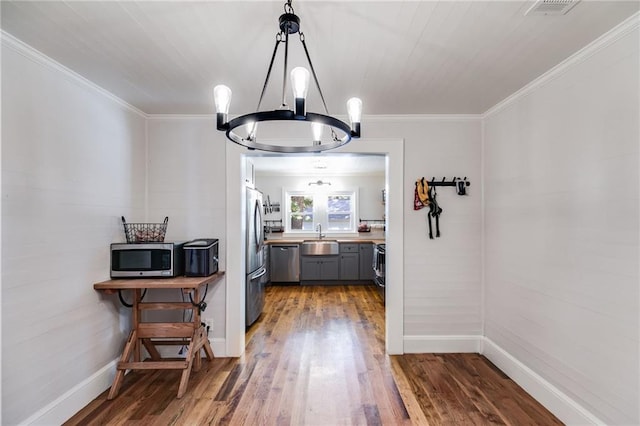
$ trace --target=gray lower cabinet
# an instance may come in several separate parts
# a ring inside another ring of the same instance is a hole
[[[376,277],[373,269],[373,253],[374,245],[371,243],[364,243],[359,245],[359,280],[372,280]]]
[[[339,256],[301,256],[300,271],[300,277],[301,281],[324,281],[339,280]]]
[[[372,281],[374,278],[374,272],[372,267],[373,261],[373,249],[374,247],[372,243],[340,243],[339,255],[327,256],[300,256],[300,281],[312,282],[322,284],[321,281],[349,281],[353,282]]]
[[[359,280],[359,253],[340,253],[340,280]]]

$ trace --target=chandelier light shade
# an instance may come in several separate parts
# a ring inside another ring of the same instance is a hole
[[[354,138],[359,138],[362,112],[362,101],[358,98],[350,98],[347,103],[347,109],[350,125],[330,115],[305,42],[305,35],[300,31],[300,19],[294,12],[290,0],[284,4],[284,13],[279,18],[279,31],[276,36],[276,42],[257,107],[255,112],[242,115],[232,119],[228,119],[232,94],[231,89],[223,85],[215,86],[213,92],[216,110],[217,129],[226,132],[227,138],[233,142],[251,149],[274,152],[292,153],[303,152],[319,152],[337,148],[348,143]],[[260,142],[257,136],[258,122],[276,121],[305,122],[310,123],[309,142],[302,145],[294,146],[274,145]],[[280,107],[274,110],[260,110],[280,44],[284,44],[284,69],[282,81],[282,97]],[[294,67],[289,77],[287,67],[290,35],[298,33],[310,70],[303,67]],[[307,97],[309,90],[309,84],[312,77],[324,107],[324,114],[307,111]],[[286,104],[286,91],[288,76],[292,90],[293,110]],[[324,126],[330,129],[330,139],[329,143],[322,141]]]

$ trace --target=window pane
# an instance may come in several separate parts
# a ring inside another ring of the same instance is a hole
[[[340,213],[340,214],[333,213],[328,215],[328,230],[351,230],[351,214],[344,214]]]
[[[327,230],[351,230],[353,221],[352,220],[352,197],[349,195],[332,195],[327,197]]]
[[[290,197],[290,224],[291,230],[313,230],[313,197],[306,195],[296,195]]]
[[[328,213],[335,212],[351,212],[351,195],[332,195],[328,197]]]

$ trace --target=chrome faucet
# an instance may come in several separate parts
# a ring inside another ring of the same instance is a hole
[[[321,240],[325,235],[322,234],[322,228],[321,224],[318,224],[316,228],[316,230],[318,233],[318,239]]]

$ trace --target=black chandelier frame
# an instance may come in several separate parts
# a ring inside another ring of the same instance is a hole
[[[226,131],[227,138],[235,143],[253,150],[288,153],[319,152],[334,149],[349,143],[353,138],[360,138],[360,122],[350,125],[330,115],[312,62],[305,41],[304,33],[300,31],[300,18],[295,14],[290,0],[284,4],[284,13],[279,18],[280,31],[276,35],[276,40],[271,59],[256,110],[256,112],[245,114],[229,120],[226,113],[217,112],[217,130]],[[258,142],[253,131],[246,138],[234,131],[240,127],[247,126],[266,121],[297,121],[322,124],[331,128],[331,143],[324,143],[314,140],[313,145],[297,146],[271,145]],[[299,38],[304,50],[313,78],[324,108],[325,114],[306,112],[306,98],[296,98],[293,111],[287,107],[285,97],[288,67],[289,34],[299,33]],[[281,43],[284,43],[284,66],[282,86],[282,100],[280,109],[268,111],[259,111],[268,85],[278,49]],[[336,129],[345,134],[339,138]]]

